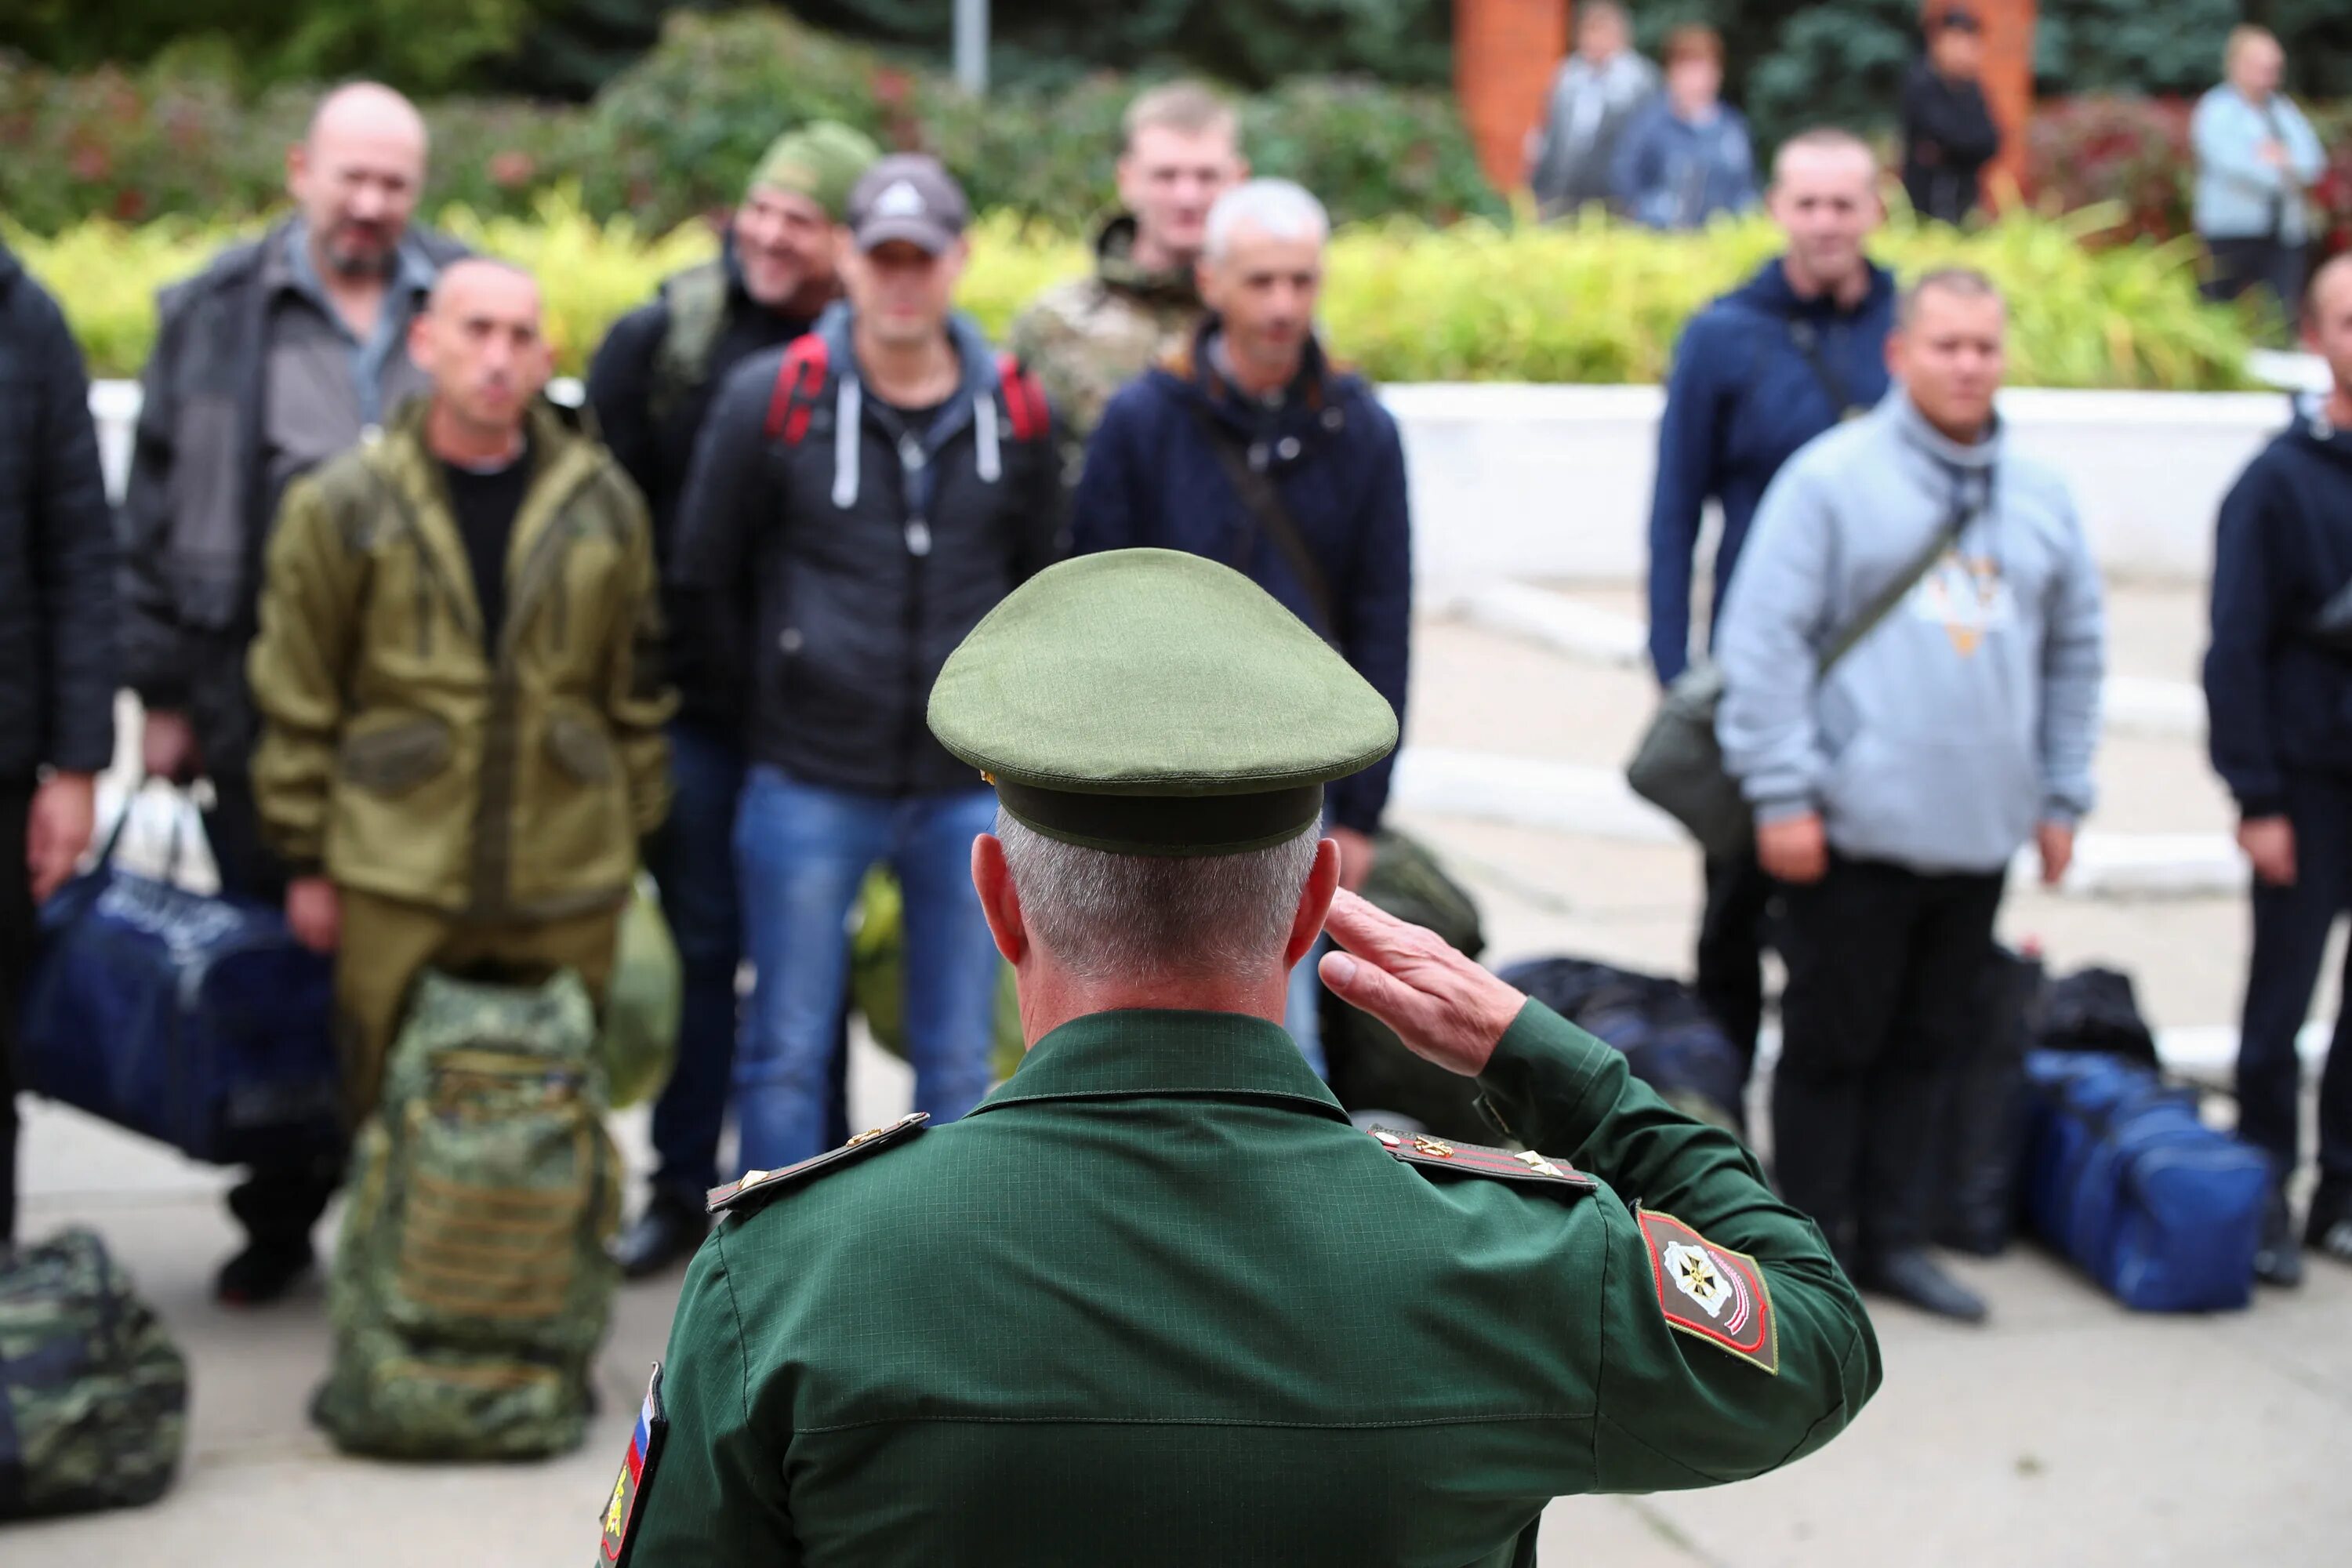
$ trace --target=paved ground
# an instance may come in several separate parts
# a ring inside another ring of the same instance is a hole
[[[2124,1566],[2347,1562],[2352,1504],[2341,1473],[2352,1420],[2352,1271],[2315,1265],[2309,1287],[2230,1317],[2151,1320],[2124,1313],[2054,1263],[2030,1252],[1959,1270],[1995,1302],[1995,1325],[1965,1331],[1887,1307],[1877,1318],[1889,1371],[1886,1388],[1851,1434],[1815,1458],[1763,1481],[1708,1493],[1563,1501],[1546,1517],[1543,1562],[1631,1568]],[[232,1237],[216,1202],[222,1179],[64,1111],[35,1107],[27,1135],[28,1230],[82,1221],[105,1231],[193,1354],[196,1386],[189,1467],[173,1494],[146,1511],[0,1531],[0,1566],[89,1568],[168,1562],[200,1568],[382,1568],[426,1563],[557,1568],[584,1563],[647,1363],[660,1352],[676,1280],[625,1290],[602,1371],[608,1410],[583,1454],[541,1466],[445,1469],[341,1461],[304,1426],[301,1406],[327,1353],[322,1302],[315,1290],[265,1314],[230,1315],[209,1303],[205,1284]],[[1430,816],[1411,823],[1444,849],[1483,896],[1496,960],[1570,950],[1660,968],[1681,968],[1696,908],[1697,869],[1688,851]],[[1643,677],[1579,665],[1483,631],[1442,621],[1424,626],[1412,736],[1419,743],[1598,763],[1621,760],[1650,701]],[[2158,1025],[2219,1026],[2233,1019],[2245,941],[2243,909],[2228,898],[2104,905],[2029,893],[2011,901],[2006,931],[2037,935],[2058,963],[2116,959],[2135,970]],[[2219,831],[2230,817],[2192,745],[2139,741],[2114,744],[2103,758],[2104,826],[2149,832]],[[2141,589],[2118,595],[2116,666],[2123,673],[2188,679],[2202,641],[2191,595]],[[869,1050],[857,1068],[861,1125],[906,1099],[903,1068]],[[642,1154],[642,1119],[629,1119],[624,1141]],[[1627,595],[1599,592],[1592,602],[1627,612]]]

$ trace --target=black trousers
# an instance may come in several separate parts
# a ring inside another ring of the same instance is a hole
[[[1850,1262],[1926,1243],[1932,1196],[1934,1128],[1947,1069],[1963,1061],[1982,1030],[1977,1017],[2003,882],[2001,874],[1930,876],[1887,864],[1833,858],[1822,882],[1785,888],[1781,951],[1790,973],[1782,1003],[1783,1047],[1772,1089],[1775,1163],[1783,1196],[1819,1223],[1834,1249]]]
[[[292,1249],[309,1245],[310,1235],[339,1185],[344,1162],[338,1152],[283,1165],[257,1166],[227,1194],[228,1208],[255,1243]],[[226,892],[282,906],[288,879],[263,843],[256,804],[249,780],[214,778],[215,804],[205,816],[205,828]]]
[[[1752,1068],[1763,1013],[1764,993],[1762,954],[1770,942],[1769,929],[1772,903],[1780,890],[1751,852],[1731,858],[1709,858],[1705,864],[1706,896],[1695,960],[1695,993]]]
[[[2290,341],[2294,338],[2299,321],[2308,263],[2307,247],[2288,245],[2270,237],[2249,238],[2210,238],[2207,243],[2211,263],[2210,275],[2201,288],[2209,300],[2232,301],[2257,286],[2271,291],[2284,318]]]
[[[2252,946],[2236,1074],[2242,1136],[2272,1154],[2283,1183],[2299,1163],[2300,1064],[2294,1041],[2306,1018],[2328,936],[2338,916],[2352,910],[2352,777],[2292,771],[2285,775],[2287,811],[2296,839],[2296,881],[2283,889],[2256,881],[2252,897]],[[2322,1174],[2331,1184],[2352,1184],[2352,1002],[2342,1005],[2320,1089],[2318,1155]],[[2347,986],[2352,989],[2352,954],[2347,954]]]
[[[23,990],[33,955],[37,927],[26,864],[28,813],[34,786],[27,780],[0,784],[0,1252],[15,1240],[17,1214],[17,1153],[19,1125],[17,1112],[16,1059]]]

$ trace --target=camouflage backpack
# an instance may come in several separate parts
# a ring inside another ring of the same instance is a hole
[[[0,1253],[0,1520],[144,1504],[160,1497],[173,1479],[184,1446],[187,1381],[185,1360],[97,1237],[86,1229],[68,1229],[50,1240]]]
[[[604,1249],[618,1223],[622,1165],[602,1119],[608,1097],[589,994],[568,970],[540,989],[469,983],[428,972],[419,979],[387,1067],[383,1104],[360,1131],[329,1297],[335,1338],[332,1367],[313,1405],[314,1420],[347,1452],[446,1460],[541,1457],[577,1447],[590,1411],[593,1361],[608,1322],[617,1274]]]

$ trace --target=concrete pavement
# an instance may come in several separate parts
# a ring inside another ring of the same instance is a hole
[[[2061,1266],[2027,1247],[1997,1263],[1957,1266],[1995,1305],[1990,1328],[1958,1330],[1888,1306],[1876,1314],[1889,1373],[1885,1389],[1852,1432],[1817,1457],[1764,1480],[1704,1493],[1564,1500],[1546,1515],[1541,1562],[1631,1568],[1937,1568],[2339,1563],[2352,1536],[2352,1489],[2340,1479],[2352,1424],[2352,1271],[2315,1261],[2303,1292],[2263,1295],[2249,1312],[2201,1319],[2126,1314]],[[327,1354],[322,1300],[315,1288],[266,1313],[231,1314],[209,1302],[209,1275],[234,1241],[217,1198],[226,1178],[57,1108],[28,1106],[26,1232],[75,1222],[101,1229],[191,1352],[195,1381],[189,1459],[178,1487],[157,1507],[0,1531],[0,1568],[113,1568],[163,1562],[199,1568],[393,1568],[422,1563],[565,1568],[586,1563],[648,1363],[661,1352],[676,1278],[624,1289],[600,1375],[606,1406],[584,1451],[549,1464],[449,1469],[340,1459],[304,1424],[302,1407]],[[1482,898],[1496,962],[1568,951],[1669,971],[1685,968],[1698,896],[1697,865],[1687,848],[1422,813],[1407,822],[1435,844]],[[1417,744],[1546,760],[1615,763],[1649,710],[1646,677],[1449,620],[1423,626],[1411,736]],[[2246,942],[2243,905],[2222,895],[2128,903],[2024,891],[2012,896],[2004,931],[2037,936],[2061,966],[2104,959],[2132,968],[2157,1024],[2205,1028],[2233,1021]],[[2113,808],[2102,823],[2148,832],[2220,832],[2229,817],[2191,741],[2158,735],[2109,747],[2103,768]],[[2184,679],[2200,642],[2192,595],[2135,589],[2117,601],[2117,668],[2152,679]],[[864,1047],[856,1069],[857,1121],[870,1126],[906,1101],[905,1068]],[[624,1118],[623,1143],[643,1163],[643,1115]]]

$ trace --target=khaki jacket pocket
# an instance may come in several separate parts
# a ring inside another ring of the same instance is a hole
[[[612,743],[603,726],[573,713],[559,712],[551,721],[546,732],[547,750],[572,777],[583,784],[599,785],[612,782],[617,768]]]
[[[398,798],[443,773],[449,765],[454,746],[447,724],[437,718],[422,716],[344,737],[340,751],[339,769],[343,779],[370,793],[384,798]]]

